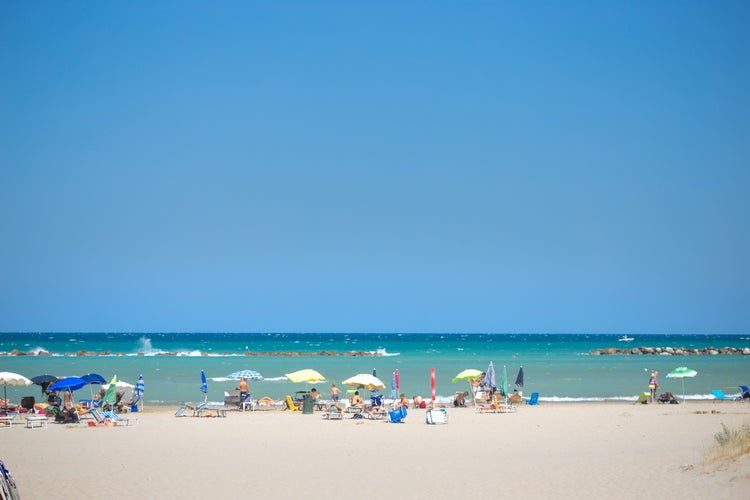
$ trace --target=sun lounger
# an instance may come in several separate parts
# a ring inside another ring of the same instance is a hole
[[[0,416],[0,428],[12,428],[13,421],[15,417],[15,414],[10,414],[6,415]]]
[[[728,396],[720,390],[713,390],[711,391],[714,397],[714,402],[719,401],[728,401],[726,400],[733,401],[737,400],[740,398],[729,396]]]
[[[199,417],[226,417],[227,408],[223,406],[211,405],[203,405],[195,410],[194,416]]]
[[[332,410],[325,411],[321,414],[323,419],[332,420],[343,420],[343,412],[335,409],[330,409]]]

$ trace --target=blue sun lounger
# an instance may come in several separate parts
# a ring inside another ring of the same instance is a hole
[[[714,402],[717,401],[731,400],[736,400],[737,398],[730,396],[728,396],[720,390],[713,390],[711,391],[714,397]]]

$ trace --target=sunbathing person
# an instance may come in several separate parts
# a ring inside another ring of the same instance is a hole
[[[355,391],[355,392],[351,399],[350,400],[350,404],[352,407],[361,408],[363,407],[363,401],[361,397],[360,396],[358,391]]]
[[[520,393],[516,390],[515,389],[508,399],[508,403],[511,404],[517,404],[521,403],[523,399]]]

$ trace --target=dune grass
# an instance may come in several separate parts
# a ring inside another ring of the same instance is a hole
[[[750,424],[745,424],[737,428],[730,429],[726,425],[722,424],[722,431],[714,435],[716,443],[706,454],[704,470],[708,472],[714,467],[721,468],[731,464],[739,458],[750,453]]]

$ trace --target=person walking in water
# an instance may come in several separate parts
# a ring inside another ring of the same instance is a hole
[[[659,385],[657,379],[658,371],[653,370],[651,374],[649,382],[650,396],[650,402],[653,403],[656,401],[657,396],[657,392]]]

